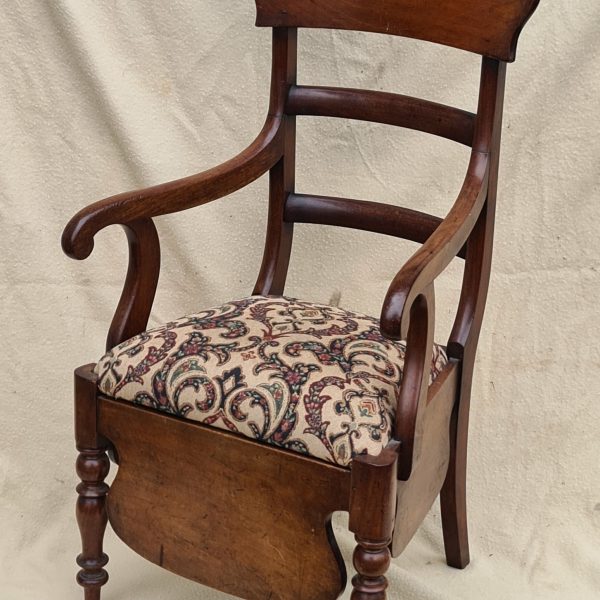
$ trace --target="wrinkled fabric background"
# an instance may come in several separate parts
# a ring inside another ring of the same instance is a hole
[[[94,255],[84,263],[71,262],[59,250],[62,227],[76,210],[101,197],[197,172],[228,159],[250,142],[262,125],[268,101],[270,31],[253,28],[254,4],[251,0],[127,0],[20,0],[0,6],[0,161],[2,372],[0,451],[0,600],[69,600],[83,597],[74,579],[79,542],[73,514],[75,476],[72,425],[72,369],[98,359],[125,274],[126,246],[122,230],[113,227],[97,236]],[[470,528],[473,562],[463,573],[444,565],[439,510],[437,504],[407,551],[392,563],[390,600],[592,599],[600,597],[600,504],[598,378],[600,369],[599,264],[600,180],[598,4],[595,0],[545,0],[523,34],[517,62],[509,68],[494,273],[475,378],[470,453]],[[469,152],[447,141],[384,126],[339,120],[299,119],[298,190],[384,201],[444,215],[458,192]],[[162,276],[151,325],[250,293],[260,264],[266,218],[267,183],[265,178],[233,196],[183,214],[156,219],[164,250]],[[301,33],[300,82],[398,91],[475,110],[480,59],[464,52],[389,37],[346,32],[306,31]],[[372,234],[298,225],[287,294],[377,315],[391,277],[417,246]],[[104,590],[104,600],[179,600],[227,598],[146,563],[109,533],[106,542],[111,580]],[[444,342],[454,315],[462,266],[456,263],[438,284],[438,339]],[[340,543],[347,560],[354,545],[341,516],[336,519]]]

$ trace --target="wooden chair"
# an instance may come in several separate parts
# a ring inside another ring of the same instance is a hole
[[[403,550],[440,493],[447,563],[461,569],[469,563],[465,498],[468,423],[472,373],[490,274],[506,64],[513,61],[520,31],[537,6],[539,0],[381,0],[373,4],[357,0],[256,0],[259,26],[273,27],[273,59],[270,109],[262,132],[248,148],[232,160],[195,176],[102,200],[82,210],[67,225],[61,242],[67,255],[82,260],[91,254],[95,233],[112,224],[122,224],[129,242],[129,267],[123,292],[108,334],[107,355],[96,365],[82,366],[75,373],[75,422],[79,476],[77,518],[83,542],[78,579],[88,600],[97,600],[108,578],[102,538],[108,521],[121,539],[146,559],[190,579],[245,599],[328,600],[338,597],[346,585],[346,572],[330,526],[333,511],[349,511],[349,528],[355,535],[353,600],[384,600],[390,559]],[[462,191],[445,219],[383,204],[297,193],[294,186],[296,115],[343,117],[406,127],[441,136],[473,148]],[[159,240],[151,218],[203,205],[240,189],[269,171],[270,197],[266,248],[253,296],[145,333],[159,275]],[[467,50],[483,56],[477,115],[415,98],[381,92],[296,85],[297,27],[352,29],[411,37]],[[389,234],[423,244],[396,275],[384,300],[380,320],[283,297],[294,223],[319,223]],[[445,349],[433,344],[434,281],[456,256],[466,260],[463,286],[455,324]],[[110,456],[120,466],[112,487],[105,484]]]

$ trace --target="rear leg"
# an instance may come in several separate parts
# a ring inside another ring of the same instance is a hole
[[[443,533],[447,564],[452,567],[463,570],[470,562],[467,517],[466,494],[467,453],[470,393],[470,387],[463,384],[461,392],[453,412],[450,424],[450,461],[445,481],[440,496]]]

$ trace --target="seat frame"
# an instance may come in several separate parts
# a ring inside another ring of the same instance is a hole
[[[270,182],[268,223],[265,251],[254,294],[279,296],[284,292],[295,223],[318,223],[366,230],[408,239],[423,244],[395,276],[383,303],[380,322],[384,336],[406,340],[407,350],[393,439],[379,456],[359,456],[347,469],[192,422],[161,414],[104,396],[98,390],[92,364],[75,371],[75,426],[79,476],[77,514],[83,544],[78,581],[85,589],[85,600],[97,600],[108,577],[102,539],[108,522],[130,547],[147,559],[178,574],[247,600],[330,600],[339,596],[346,585],[345,567],[330,526],[334,511],[349,511],[349,529],[356,535],[352,600],[385,600],[390,559],[403,551],[439,494],[441,499],[443,534],[448,565],[463,569],[469,562],[466,505],[467,438],[473,369],[490,276],[506,66],[513,59],[518,34],[538,3],[530,0],[503,3],[507,13],[479,16],[476,29],[472,19],[461,29],[459,12],[478,10],[479,0],[456,1],[447,16],[448,28],[441,30],[432,16],[431,0],[422,1],[407,25],[406,8],[412,0],[385,0],[388,22],[373,20],[374,9],[366,15],[359,0],[335,0],[312,12],[309,0],[257,0],[258,24],[273,27],[273,59],[270,107],[264,128],[252,144],[232,160],[198,175],[102,200],[80,211],[68,224],[61,239],[66,254],[81,261],[91,254],[95,234],[108,225],[122,224],[129,242],[129,266],[122,294],[106,340],[108,349],[146,329],[160,273],[160,246],[152,218],[198,206],[230,194],[269,172]],[[339,117],[386,123],[431,133],[473,147],[462,190],[444,220],[416,211],[365,201],[297,194],[295,188],[296,117],[300,115]],[[384,92],[297,86],[297,28],[305,26],[335,27],[395,33],[460,47],[483,54],[477,114],[414,98]],[[456,256],[465,259],[463,285],[455,322],[447,346],[449,364],[429,386],[434,326],[434,281]],[[115,481],[108,487],[109,455],[119,466]],[[494,30],[494,37],[475,33]]]

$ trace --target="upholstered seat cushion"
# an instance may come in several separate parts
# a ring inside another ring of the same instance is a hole
[[[383,337],[376,319],[334,307],[285,298],[253,296],[179,319],[143,333],[121,344],[106,354],[96,366],[99,388],[103,394],[240,434],[261,441],[345,466],[358,454],[378,455],[392,438],[397,392],[401,380],[405,349],[404,344],[390,341]],[[444,349],[436,345],[430,378],[434,379],[448,361]]]

